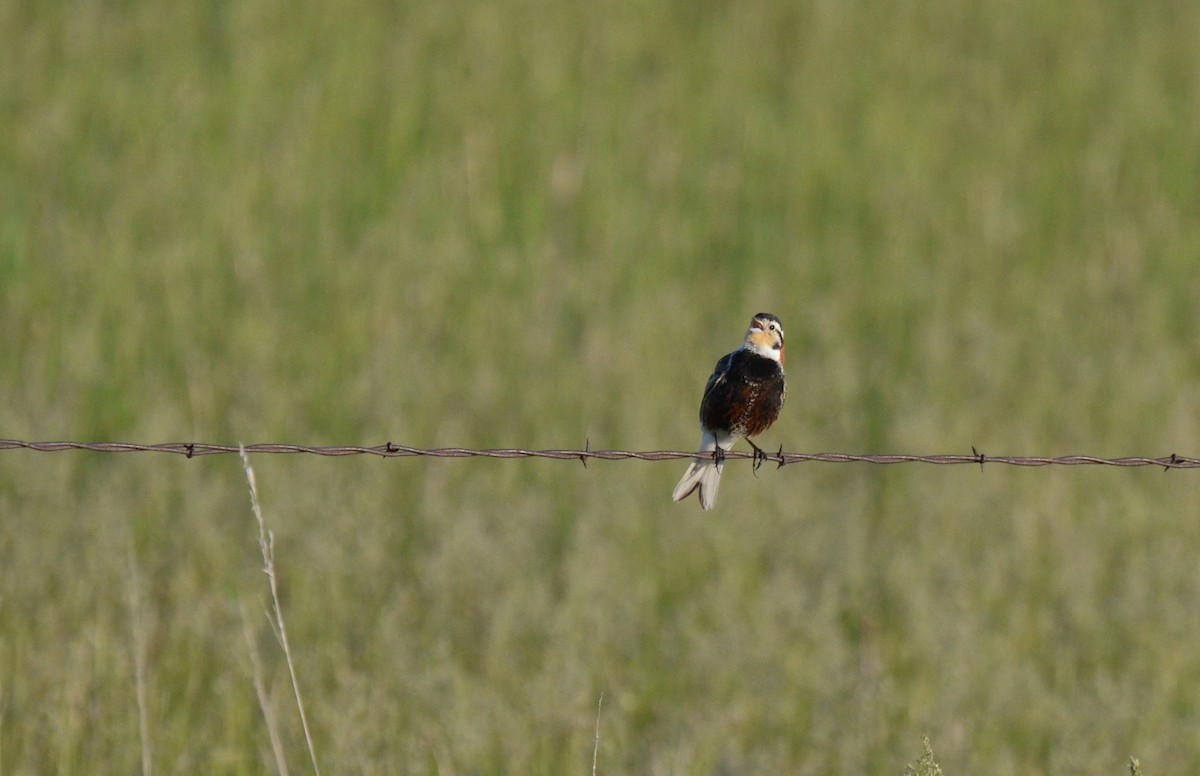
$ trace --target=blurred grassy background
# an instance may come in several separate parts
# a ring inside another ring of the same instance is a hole
[[[31,439],[322,443],[669,449],[695,445],[698,395],[715,359],[737,345],[751,313],[775,311],[789,331],[790,403],[763,443],[793,451],[1198,454],[1200,361],[1195,342],[1200,236],[1200,5],[1183,2],[800,3],[633,0],[606,3],[136,2],[0,4],[0,436]],[[598,755],[600,773],[901,773],[928,734],[947,774],[1121,773],[1134,753],[1150,774],[1200,770],[1200,487],[1194,472],[801,465],[751,476],[748,465],[728,468],[716,512],[668,501],[682,464],[258,458],[253,461],[276,548],[288,625],[320,757],[328,773],[586,773],[590,767],[598,697],[604,694]],[[135,772],[141,763],[134,656],[144,655],[149,751],[157,772],[259,773],[273,768],[239,612],[248,607],[293,770],[306,760],[282,658],[259,609],[266,590],[240,462],[224,459],[4,452],[0,462],[0,772]]]

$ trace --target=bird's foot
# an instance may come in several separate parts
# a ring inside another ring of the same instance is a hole
[[[752,467],[752,471],[756,474],[761,465],[768,459],[768,454],[748,439],[746,440],[752,448],[753,450]]]

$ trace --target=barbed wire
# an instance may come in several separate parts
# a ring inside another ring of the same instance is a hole
[[[187,458],[238,453],[244,449],[247,454],[302,454],[332,457],[370,455],[385,458],[417,457],[446,458],[481,457],[499,459],[532,458],[579,461],[586,465],[589,460],[615,461],[628,460],[655,461],[689,459],[698,455],[693,451],[660,450],[656,451],[592,450],[588,442],[582,450],[558,449],[534,450],[515,448],[476,449],[455,447],[445,448],[420,448],[387,443],[376,446],[312,446],[270,443],[265,444],[231,445],[191,442],[147,444],[121,442],[37,441],[0,439],[0,450],[26,450],[38,452],[85,451],[101,453],[127,453],[140,452],[182,455]],[[1200,469],[1200,459],[1172,454],[1159,457],[1137,456],[1111,458],[1091,455],[1039,456],[988,455],[973,448],[970,454],[858,454],[827,452],[813,453],[765,452],[760,455],[754,452],[728,451],[723,456],[725,460],[751,459],[757,462],[772,462],[779,466],[808,462],[889,465],[911,463],[939,465],[992,464],[1026,467],[1094,465],[1124,467],[1156,466],[1166,469]]]

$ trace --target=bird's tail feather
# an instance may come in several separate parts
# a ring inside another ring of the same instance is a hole
[[[733,438],[719,440],[712,432],[704,431],[698,455],[694,457],[673,492],[673,501],[682,501],[698,489],[700,503],[703,509],[708,510],[713,507],[719,487],[721,475],[724,463],[713,460],[712,453],[718,446],[727,451],[732,446]]]

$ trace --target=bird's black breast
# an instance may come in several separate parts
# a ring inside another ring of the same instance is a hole
[[[716,431],[723,431],[738,436],[754,436],[764,431],[777,419],[785,397],[785,379],[781,363],[746,350],[739,350],[721,359],[707,386],[701,402],[700,419],[705,428]]]

